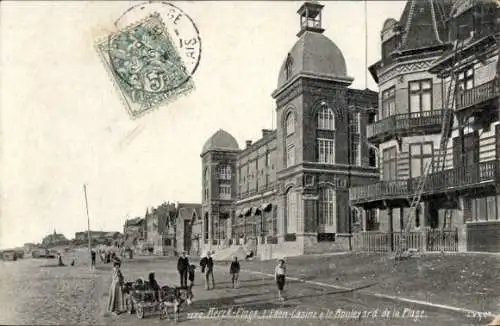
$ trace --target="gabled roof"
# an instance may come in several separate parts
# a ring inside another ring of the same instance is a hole
[[[184,203],[180,203],[179,206],[179,210],[178,217],[184,219],[192,219],[194,214],[199,217],[201,216],[201,204],[188,203],[182,204]]]
[[[133,226],[141,224],[143,221],[144,220],[140,217],[136,217],[136,218],[128,220],[126,220],[125,225],[126,226]]]

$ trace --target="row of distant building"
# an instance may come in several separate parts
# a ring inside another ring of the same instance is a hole
[[[63,234],[55,231],[44,237],[40,244],[30,243],[24,244],[24,251],[29,252],[36,248],[52,248],[62,246],[87,246],[90,233],[92,247],[101,245],[123,247],[141,251],[145,251],[160,255],[172,255],[176,252],[189,251],[199,252],[200,244],[196,241],[200,238],[201,228],[201,204],[184,203],[172,202],[174,203],[165,202],[158,206],[147,209],[144,217],[138,217],[126,220],[123,227],[123,233],[116,231],[84,231],[76,232],[73,239],[69,239]]]
[[[159,255],[170,255],[184,251],[192,253],[200,253],[200,238],[202,230],[201,208],[201,204],[172,202],[166,202],[156,207],[146,209],[144,217],[137,217],[133,219],[128,219],[124,225],[124,233],[125,237],[124,242],[126,246],[132,247]]]
[[[68,239],[63,233],[57,233],[55,229],[52,233],[44,237],[40,243],[25,243],[23,249],[28,252],[36,248],[43,248],[47,249],[62,246],[82,246],[88,244],[88,238],[90,233],[91,239],[92,246],[99,245],[115,245],[120,243],[125,235],[117,231],[86,231],[76,232],[74,239]]]

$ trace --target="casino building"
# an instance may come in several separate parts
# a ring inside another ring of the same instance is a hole
[[[322,5],[316,2],[306,2],[299,9],[300,24],[296,42],[285,56],[283,63],[279,70],[277,88],[271,93],[276,102],[276,116],[277,126],[275,130],[262,130],[262,137],[255,141],[246,141],[244,148],[240,148],[234,137],[224,130],[218,130],[207,140],[202,149],[202,212],[199,235],[204,250],[228,250],[242,243],[256,251],[259,256],[269,258],[348,249],[352,245],[350,236],[354,231],[371,229],[375,217],[357,207],[350,207],[349,188],[375,182],[379,180],[377,150],[367,142],[366,126],[375,121],[378,103],[378,93],[367,89],[361,90],[349,88],[353,81],[348,75],[344,56],[336,44],[322,33]]]

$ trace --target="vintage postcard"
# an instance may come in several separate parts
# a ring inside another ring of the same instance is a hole
[[[0,7],[0,325],[281,325],[500,325],[500,12],[497,0],[302,1],[2,1]]]

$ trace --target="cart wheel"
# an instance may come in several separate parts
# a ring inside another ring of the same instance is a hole
[[[160,309],[160,320],[163,320],[168,318],[168,311],[166,306],[162,305]]]
[[[139,319],[143,319],[144,317],[144,310],[142,306],[138,305],[136,309],[136,314],[138,318]]]
[[[128,300],[127,298],[127,311],[129,314],[133,314],[134,312],[133,300],[129,298]]]

